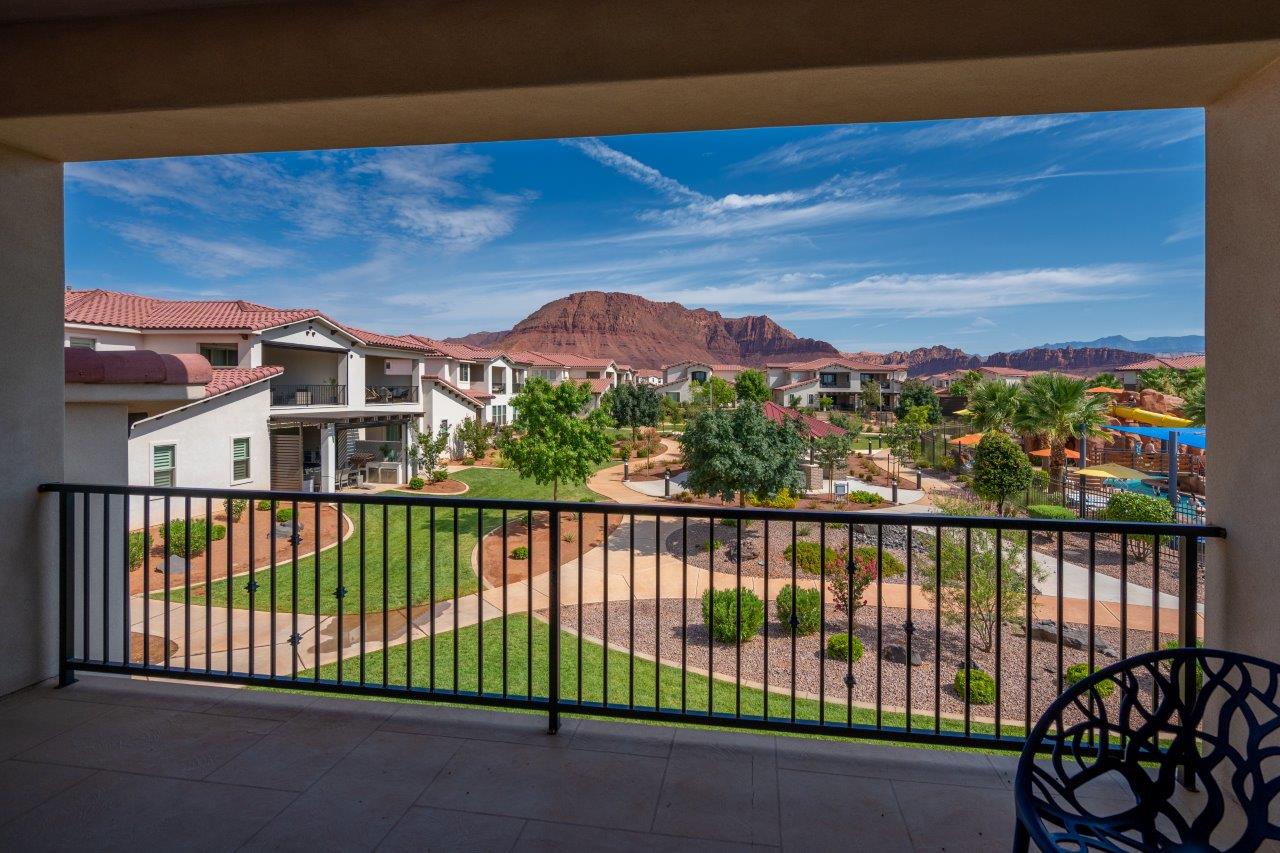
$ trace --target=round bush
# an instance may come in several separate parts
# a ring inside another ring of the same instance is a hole
[[[518,560],[527,560],[529,557],[529,547],[521,545],[514,548],[510,553],[510,558]]]
[[[225,526],[220,524],[207,525],[205,519],[197,518],[190,521],[190,549],[187,551],[187,523],[181,519],[172,520],[168,527],[168,553],[175,556],[190,557],[199,556],[205,552],[206,538],[212,541],[218,541],[225,538],[226,530]]]
[[[275,514],[275,519],[276,523],[283,525],[292,523],[294,516],[293,509],[288,507],[278,508]]]
[[[816,589],[797,588],[794,592],[795,615],[796,619],[795,634],[802,636],[810,635],[818,631],[822,622],[821,605],[821,592]],[[784,629],[792,629],[792,597],[793,591],[791,585],[787,583],[775,598],[778,619]]]
[[[860,638],[854,635],[850,644],[850,638],[847,634],[839,633],[828,637],[826,652],[829,657],[844,661],[856,663],[860,660],[864,652],[864,648]]]
[[[794,556],[797,567],[801,570],[811,574],[819,574],[821,570],[824,551],[818,543],[807,541],[799,541],[792,545],[788,545],[784,551],[784,556],[788,561]],[[826,566],[831,567],[835,566],[838,558],[837,552],[829,546],[825,548]]]
[[[752,637],[760,631],[764,623],[765,609],[762,600],[750,590],[733,588],[715,591],[705,590],[702,599],[702,616],[713,637],[720,642],[729,643]],[[740,631],[738,605],[739,594],[741,599]]]
[[[1073,686],[1082,681],[1093,672],[1097,672],[1099,668],[1095,666],[1091,671],[1087,663],[1077,663],[1067,668],[1064,674],[1064,680],[1068,686]],[[1111,680],[1106,680],[1095,685],[1094,690],[1099,697],[1107,698],[1114,692],[1115,682]]]
[[[409,489],[415,490],[419,490],[423,489],[426,483],[422,477],[418,476],[414,476],[407,484]]]
[[[983,705],[993,704],[995,700],[995,683],[992,676],[983,671],[976,668],[969,668],[969,692],[968,699],[972,704]],[[956,693],[963,698],[965,694],[965,669],[959,669],[956,674],[953,685]]]
[[[868,562],[874,566],[879,555],[880,561],[880,572],[883,577],[887,578],[905,575],[906,567],[900,559],[887,550],[878,553],[878,549],[874,546],[856,546],[853,551],[853,556],[856,562]]]
[[[270,511],[271,507],[271,501],[267,499],[262,499],[257,502],[256,507],[257,511]]]
[[[854,503],[860,504],[877,505],[884,502],[884,498],[879,494],[864,490],[854,490],[848,494],[848,500]]]
[[[439,483],[445,481],[448,477],[448,471],[444,469],[437,469],[431,473],[431,477],[430,478],[432,483]]]
[[[1027,506],[1027,516],[1034,519],[1053,519],[1070,520],[1076,518],[1076,512],[1069,508],[1051,504],[1037,504]]]

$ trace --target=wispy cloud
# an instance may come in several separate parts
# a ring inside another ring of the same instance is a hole
[[[277,269],[291,262],[295,256],[293,252],[251,241],[209,239],[140,224],[124,224],[116,229],[122,238],[136,246],[149,250],[163,261],[173,266],[186,269],[197,275],[220,279],[263,270]]]
[[[1205,219],[1203,209],[1198,209],[1178,218],[1173,224],[1173,231],[1163,240],[1166,245],[1185,241],[1203,238],[1205,234]]]

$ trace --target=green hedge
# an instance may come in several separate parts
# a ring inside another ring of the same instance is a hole
[[[763,603],[755,593],[746,589],[732,588],[714,591],[706,590],[702,597],[702,617],[713,637],[720,642],[730,643],[749,638],[757,634],[764,625],[765,609]],[[738,605],[739,593],[741,598],[741,628],[739,634],[739,622]]]
[[[864,654],[864,648],[860,638],[854,635],[850,644],[850,637],[844,633],[833,634],[828,638],[826,650],[828,656],[842,661],[850,661],[856,664]]]
[[[797,588],[794,592],[795,613],[798,623],[795,629],[796,634],[803,636],[815,633],[819,630],[822,620],[820,591],[816,589]],[[791,630],[792,614],[792,585],[786,584],[775,598],[778,620],[786,630]]]
[[[969,671],[969,700],[972,704],[981,705],[993,704],[995,700],[995,683],[992,676],[981,670],[972,667]],[[965,670],[961,669],[956,672],[953,684],[956,693],[963,698],[965,694]]]
[[[1034,519],[1054,519],[1071,520],[1077,517],[1075,511],[1066,507],[1048,504],[1036,504],[1027,506],[1027,516]]]

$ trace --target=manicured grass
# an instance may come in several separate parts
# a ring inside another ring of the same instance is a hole
[[[492,619],[484,624],[482,644],[476,625],[436,635],[433,652],[430,638],[388,648],[385,669],[389,685],[406,685],[406,662],[411,660],[414,687],[477,692],[482,669],[484,693],[503,694],[503,619]],[[608,702],[628,705],[633,694],[635,706],[653,708],[656,677],[660,708],[681,708],[681,676],[679,668],[639,659],[634,660],[634,683],[629,670],[630,659],[624,651],[608,650]],[[547,695],[549,625],[535,618],[532,642],[533,674],[530,686],[528,617],[521,613],[505,619],[507,659],[505,693],[518,697]],[[732,683],[716,678],[712,696],[715,712],[759,717],[763,715],[765,691],[744,686],[739,696]],[[582,641],[583,702],[603,702],[605,648],[598,642]],[[566,704],[578,701],[578,637],[567,631],[561,634],[561,697]],[[690,672],[685,679],[684,705],[690,712],[706,712],[708,705],[708,677]],[[364,655],[365,682],[381,684],[385,668],[381,651]],[[770,690],[769,717],[776,718],[790,715],[790,695]],[[815,699],[796,698],[796,719],[816,722],[820,705]],[[830,701],[826,702],[826,719],[837,724],[847,719],[846,705]],[[343,662],[341,677],[344,681],[359,681],[360,661],[355,656]],[[854,724],[875,725],[874,710],[854,707]],[[886,727],[904,727],[906,718],[902,713],[884,712],[882,719]],[[337,662],[320,667],[320,679],[339,680]],[[933,717],[913,713],[913,727],[932,729]],[[944,719],[942,729],[961,732],[963,723]],[[1020,734],[1019,727],[1005,725],[1001,730],[1011,738]],[[991,732],[992,726],[974,722],[973,732]],[[298,678],[314,678],[313,669]],[[454,661],[458,661],[456,683],[454,677]],[[479,646],[484,645],[482,667]],[[722,653],[733,654],[730,646]]]
[[[487,532],[501,524],[501,512],[468,510],[458,513],[457,566],[454,560],[454,512],[437,508],[434,529],[428,507],[412,507],[412,537],[406,537],[406,507],[385,507],[386,529],[383,506],[366,506],[362,524],[359,505],[345,507],[354,529],[342,546],[341,584],[339,580],[338,547],[331,547],[321,552],[318,565],[319,601],[316,597],[317,563],[314,556],[298,560],[297,595],[295,600],[292,564],[285,560],[275,568],[275,608],[288,613],[296,606],[299,613],[337,614],[339,606],[335,591],[342,587],[347,591],[341,602],[344,614],[360,612],[360,591],[363,585],[365,612],[379,612],[384,608],[383,557],[384,533],[386,540],[386,607],[391,609],[431,601],[451,599],[456,589],[460,596],[477,590],[477,578],[471,566],[471,555],[477,541],[478,524]],[[453,475],[470,486],[466,498],[551,499],[551,488],[521,478],[511,469],[475,468]],[[272,606],[272,571],[267,567],[251,575],[257,587],[251,598],[248,575],[231,578],[231,606],[267,610]],[[572,501],[597,496],[584,486],[561,485],[560,499]],[[210,586],[212,606],[225,607],[228,593],[227,580],[215,580]],[[203,604],[205,591],[203,584],[192,587],[192,600]],[[182,590],[171,590],[171,601],[181,602],[185,596]],[[406,571],[409,538],[412,542],[411,574]],[[360,544],[363,540],[365,568],[362,585]],[[431,564],[433,533],[435,566],[433,587]]]

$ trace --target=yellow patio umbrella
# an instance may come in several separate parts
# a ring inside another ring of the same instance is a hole
[[[1141,480],[1151,477],[1149,473],[1141,472],[1125,466],[1113,463],[1106,463],[1081,469],[1074,473],[1079,476],[1099,478],[1127,480]]]
[[[976,445],[984,437],[985,433],[974,433],[963,435],[954,439],[949,440],[950,444],[962,446],[967,446]]]
[[[954,414],[961,417],[965,417],[969,416],[973,413],[966,408],[956,411]]]

